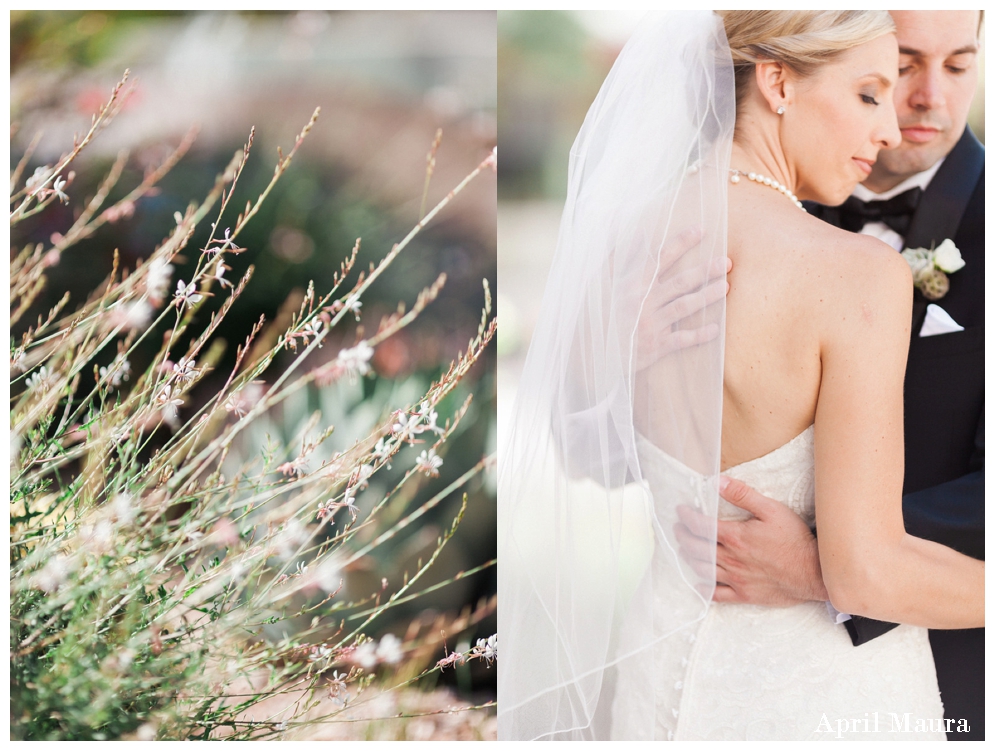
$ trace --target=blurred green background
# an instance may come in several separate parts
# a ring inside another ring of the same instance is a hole
[[[65,153],[128,67],[138,88],[116,120],[79,157],[67,207],[58,205],[16,228],[11,252],[67,229],[121,149],[130,151],[127,168],[110,200],[123,196],[197,124],[201,129],[194,147],[161,184],[157,195],[140,200],[133,217],[108,226],[63,255],[24,326],[69,290],[75,308],[108,276],[115,247],[125,268],[149,256],[174,224],[173,213],[202,197],[255,125],[256,141],[232,207],[256,197],[271,177],[278,144],[287,152],[316,106],[323,108],[320,120],[269,198],[238,240],[248,251],[228,259],[235,279],[252,263],[256,274],[216,335],[229,345],[217,370],[196,388],[185,410],[194,410],[224,381],[238,345],[262,314],[272,322],[283,304],[298,298],[312,278],[320,295],[359,236],[363,239],[358,268],[378,261],[419,219],[427,153],[438,128],[444,130],[427,204],[430,208],[487,156],[496,142],[496,14],[492,12],[303,12],[11,11],[11,168],[37,132],[43,136],[25,174]],[[268,416],[264,429],[276,440],[290,441],[314,409],[324,409],[322,425],[337,424],[327,450],[344,449],[380,418],[424,392],[475,335],[483,302],[482,278],[496,288],[496,180],[488,170],[427,228],[364,297],[363,322],[369,331],[402,300],[410,308],[419,291],[444,271],[449,279],[442,293],[414,324],[378,347],[373,361],[376,377],[311,393]],[[475,399],[457,434],[447,443],[440,477],[426,481],[419,497],[424,501],[495,449],[495,353],[489,350],[460,387],[439,409],[440,423],[452,414],[470,391]],[[496,553],[493,479],[481,475],[466,488],[470,496],[465,521],[426,583],[430,585],[492,558]],[[459,507],[459,493],[363,565],[359,578],[398,580],[428,553]],[[450,585],[399,613],[397,624],[421,611],[454,612],[496,593],[496,568]],[[409,448],[399,455],[392,472],[380,472],[358,503],[372,506],[414,460],[418,452]],[[356,340],[359,323],[337,328],[306,367],[316,367]],[[443,679],[458,680],[462,689],[493,691],[494,670],[475,663]],[[172,280],[188,278],[198,250],[207,239],[207,226],[199,228]],[[464,638],[486,637],[497,629],[494,615]],[[131,363],[141,372],[156,348],[152,345]],[[266,379],[271,382],[293,355],[287,352]],[[204,306],[199,324],[206,323],[211,306]],[[234,225],[235,210],[220,226]]]

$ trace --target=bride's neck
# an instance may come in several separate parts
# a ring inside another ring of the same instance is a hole
[[[750,129],[745,133],[737,132],[732,147],[730,168],[746,173],[756,172],[777,181],[794,192],[797,177],[784,154],[776,135]]]

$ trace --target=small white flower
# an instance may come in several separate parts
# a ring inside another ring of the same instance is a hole
[[[183,405],[182,399],[173,397],[172,385],[166,384],[158,395],[157,400],[163,408],[171,406],[175,408]]]
[[[34,172],[26,181],[26,187],[30,190],[42,185],[52,173],[52,168],[49,166],[38,166]]]
[[[111,386],[116,388],[121,386],[122,381],[129,381],[131,369],[129,361],[122,356],[124,355],[118,355],[110,365],[99,369],[99,374],[101,379],[106,379]]]
[[[110,521],[106,519],[102,519],[91,528],[83,529],[83,534],[86,546],[96,552],[102,552],[107,548],[113,537],[113,527]]]
[[[934,262],[937,268],[947,273],[953,273],[963,268],[966,264],[959,250],[950,239],[946,239],[934,250]]]
[[[352,662],[365,670],[371,670],[376,666],[377,662],[376,648],[371,640],[358,645],[352,653],[350,658]]]
[[[336,361],[339,367],[353,379],[358,375],[363,377],[370,372],[370,367],[369,362],[374,353],[373,348],[364,340],[353,347],[341,350],[338,355]]]
[[[340,460],[340,453],[336,452],[329,461],[329,462],[322,467],[322,475],[329,478],[336,479],[342,469],[342,464]]]
[[[228,398],[225,403],[225,408],[229,413],[234,412],[239,417],[244,417],[249,406],[244,399],[240,398],[238,394],[234,394]]]
[[[351,297],[346,301],[344,309],[353,312],[356,321],[360,321],[360,311],[363,304],[358,297]]]
[[[937,249],[913,248],[903,250],[901,254],[909,264],[912,272],[914,285],[927,300],[935,301],[945,296],[949,290],[949,280],[946,273],[952,273],[964,267],[965,263],[959,251],[950,239],[945,239]]]
[[[196,284],[192,282],[189,286],[182,280],[178,280],[176,291],[174,295],[180,306],[194,304],[203,299],[203,295],[197,294]]]
[[[232,282],[224,278],[224,272],[231,269],[219,260],[216,265],[213,277],[216,282],[223,288],[229,288],[233,287]]]
[[[234,412],[239,417],[244,417],[254,404],[258,402],[263,394],[262,381],[254,381],[245,386],[243,389],[230,395],[225,403],[225,409],[230,413]]]
[[[328,687],[329,693],[329,698],[335,703],[341,706],[345,705],[349,697],[348,696],[347,684],[345,678],[348,676],[341,674],[337,671],[333,671]]]
[[[392,634],[386,634],[381,640],[376,651],[376,657],[381,662],[389,664],[397,664],[402,660],[404,655],[401,640],[396,636]]]
[[[428,475],[434,477],[438,476],[438,469],[442,466],[443,461],[436,453],[434,449],[431,448],[427,450],[423,450],[416,461],[416,469],[423,472]]]
[[[914,281],[917,283],[923,273],[929,271],[933,268],[933,261],[930,250],[921,248],[903,250],[901,254],[909,264],[912,272]]]
[[[43,388],[47,386],[53,379],[53,375],[47,366],[43,365],[30,376],[26,380],[26,385],[28,389]]]
[[[142,300],[121,304],[112,308],[111,323],[115,328],[121,326],[131,329],[138,329],[145,328],[151,320],[153,309],[149,302]]]
[[[324,330],[325,326],[323,322],[319,319],[315,319],[304,325],[302,332],[303,337],[306,344],[310,344],[310,337],[319,337]],[[322,344],[319,344],[319,348],[321,348]]]
[[[53,194],[64,204],[68,204],[69,198],[62,190],[68,182],[63,178],[56,178],[53,185]]]
[[[393,434],[403,436],[411,432],[412,422],[407,414],[403,412],[397,412],[395,420],[391,428]]]
[[[145,282],[147,292],[150,298],[158,305],[164,300],[170,287],[171,277],[174,267],[163,259],[157,257],[147,263],[148,270]]]
[[[353,487],[347,487],[344,492],[342,500],[340,503],[339,507],[347,508],[350,510],[353,520],[355,520],[358,514],[358,509],[355,504],[356,489]]]
[[[368,481],[374,472],[373,466],[370,464],[365,464],[358,467],[355,485],[360,490],[366,489],[368,486]]]
[[[387,460],[391,452],[391,447],[384,437],[380,437],[373,450],[372,457],[375,461],[384,461],[389,470],[391,466]]]
[[[218,254],[226,250],[231,250],[235,252],[245,250],[235,244],[234,239],[231,235],[230,228],[226,228],[224,238],[214,239],[209,242],[218,244],[218,247],[210,247],[202,249],[202,253],[213,256]]]
[[[474,651],[489,664],[493,662],[497,657],[497,634],[494,634],[486,639],[478,639],[476,646]]]
[[[173,370],[176,376],[178,382],[189,381],[199,375],[200,371],[195,368],[196,361],[182,356],[179,361],[173,365]]]
[[[304,454],[296,458],[291,462],[284,463],[277,468],[277,470],[287,476],[293,475],[300,477],[308,473],[310,469],[307,457]]]
[[[55,555],[50,558],[44,567],[34,576],[34,581],[37,586],[47,593],[51,593],[57,590],[67,579],[69,572],[68,566],[65,557],[61,555]]]
[[[173,397],[172,386],[168,384],[163,387],[163,389],[156,397],[162,411],[163,418],[167,424],[174,428],[178,427],[179,423],[179,408],[183,403],[182,399]]]
[[[428,402],[424,402],[420,405],[419,414],[426,423],[420,432],[430,430],[439,435],[444,434],[444,429],[440,427],[436,424],[438,417],[437,413]]]
[[[134,519],[136,512],[134,506],[134,497],[129,493],[123,492],[115,495],[111,503],[114,514],[119,524],[125,525]]]

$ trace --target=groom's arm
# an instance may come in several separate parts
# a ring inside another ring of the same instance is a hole
[[[903,510],[906,528],[909,534],[938,542],[979,560],[984,560],[984,412],[980,415],[969,467],[971,473],[952,481],[907,495],[903,499]]]
[[[717,535],[715,600],[774,606],[786,606],[809,600],[829,600],[821,579],[817,542],[814,535],[797,515],[783,504],[763,496],[740,481],[731,480],[719,490],[723,498],[754,515],[747,521],[719,521]],[[984,559],[984,416],[980,419],[969,467],[973,472],[955,480],[907,495],[903,499],[903,511],[908,534],[941,543],[978,559]],[[683,557],[705,566],[710,553],[702,544],[707,533],[692,510],[680,509],[682,523],[676,529]],[[854,617],[845,623],[855,645],[862,644],[894,628],[895,624]]]

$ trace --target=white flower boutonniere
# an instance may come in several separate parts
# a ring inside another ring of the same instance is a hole
[[[935,249],[916,248],[903,250],[901,254],[909,264],[912,271],[914,284],[928,300],[935,301],[945,296],[949,290],[949,280],[947,275],[955,272],[966,266],[959,250],[950,239],[946,239]]]

